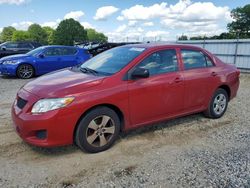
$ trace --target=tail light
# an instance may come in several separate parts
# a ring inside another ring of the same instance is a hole
[[[236,73],[239,78],[240,75],[240,71],[241,70],[237,69]]]

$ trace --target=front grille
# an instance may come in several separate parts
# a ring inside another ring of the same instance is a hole
[[[23,109],[27,103],[27,101],[19,97],[18,96],[17,103],[18,108]]]

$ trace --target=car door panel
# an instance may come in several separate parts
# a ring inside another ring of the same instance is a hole
[[[183,109],[184,91],[184,85],[182,73],[178,71],[168,72],[153,75],[148,78],[135,80],[130,80],[128,83],[129,101],[130,115],[133,126],[136,126],[144,122],[148,122],[155,121],[170,116],[180,113]],[[145,60],[150,58],[150,55],[138,64],[141,66]],[[152,67],[153,67],[152,63],[146,63]]]
[[[62,56],[60,54],[59,48],[55,47],[50,47],[52,48],[45,49],[44,53],[43,51],[43,56],[41,57],[38,56],[36,62],[37,69],[39,73],[39,74],[43,74],[51,72],[59,69],[62,68]]]
[[[217,75],[216,67],[212,65],[202,65],[201,61],[203,61],[203,59],[198,58],[194,56],[193,59],[197,59],[195,60],[197,64],[195,65],[190,66],[190,70],[188,67],[186,71],[184,66],[183,65],[184,69],[183,71],[185,94],[185,98],[187,99],[184,103],[184,107],[185,111],[194,111],[207,108],[207,104],[210,99],[212,95],[211,91],[214,91],[214,88],[217,87],[219,81],[219,77]],[[195,50],[186,50],[192,52],[199,53],[204,56],[204,62],[207,63],[206,56],[203,52]],[[184,63],[185,59],[182,59],[182,63]],[[200,67],[199,67],[198,63],[200,63]]]

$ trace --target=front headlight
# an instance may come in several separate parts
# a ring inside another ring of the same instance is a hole
[[[6,60],[8,61],[3,61],[3,64],[14,64],[18,63],[18,61],[10,60]]]
[[[42,113],[57,109],[65,107],[74,101],[74,97],[65,97],[67,98],[62,98],[46,99],[42,99],[35,103],[35,105],[33,107],[31,112],[34,113]]]

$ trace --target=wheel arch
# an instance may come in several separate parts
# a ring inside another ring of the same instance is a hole
[[[121,124],[120,131],[123,129],[125,122],[124,118],[124,114],[120,109],[120,108],[115,105],[107,103],[102,103],[104,104],[99,104],[91,107],[84,112],[79,118],[74,128],[73,137],[73,142],[75,142],[75,139],[76,131],[80,122],[84,116],[92,110],[99,107],[107,107],[115,111],[117,114],[120,120]]]
[[[225,84],[222,85],[217,88],[219,88],[223,89],[227,92],[229,100],[230,100],[231,96],[231,90],[229,86]]]

